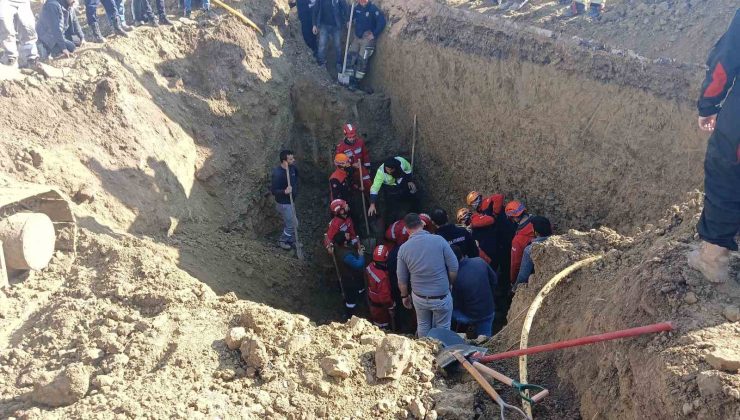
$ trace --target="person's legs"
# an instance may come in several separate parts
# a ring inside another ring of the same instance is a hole
[[[477,335],[479,336],[483,335],[488,337],[492,336],[492,326],[494,318],[494,314],[491,315],[483,319],[479,320],[475,322],[475,330]]]
[[[211,10],[210,9],[210,4],[209,0],[203,0],[202,3],[202,10],[207,11]]]
[[[321,25],[319,28],[318,40],[317,63],[323,66],[326,62],[326,50],[328,43],[331,28]]]
[[[18,6],[17,18],[18,26],[18,31],[20,39],[20,51],[21,57],[24,62],[38,59],[37,43],[38,39],[35,27],[35,19],[29,2],[25,2]]]
[[[334,45],[336,61],[336,67],[337,73],[341,72],[343,65],[343,58],[344,60],[343,51],[342,32],[341,28],[334,28],[332,32],[332,36]]]
[[[433,311],[433,315],[432,328],[437,328],[450,329],[451,325],[453,306],[452,295],[448,293],[444,299],[432,300],[434,306]]]
[[[295,220],[292,213],[292,206],[289,204],[282,204],[276,203],[276,208],[278,212],[281,216],[283,220],[284,226],[282,233],[280,237],[279,242],[283,244],[292,245],[295,241]]]
[[[192,0],[183,0],[183,4],[184,14],[186,17],[190,17],[192,5]]]
[[[6,63],[10,64],[17,63],[18,57],[18,50],[16,41],[15,18],[17,11],[16,7],[8,1],[0,1],[0,38],[2,41],[2,46],[5,52],[5,57]]]
[[[355,70],[355,76],[358,81],[362,80],[365,76],[368,69],[370,58],[373,54],[375,50],[376,41],[368,37],[364,37],[359,40],[359,45],[357,63]]]
[[[418,297],[412,293],[412,300],[416,314],[417,324],[417,337],[421,338],[426,337],[429,331],[432,327],[433,317],[432,306],[429,305],[429,300]]]

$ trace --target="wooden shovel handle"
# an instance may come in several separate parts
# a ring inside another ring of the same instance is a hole
[[[478,362],[473,362],[473,366],[480,371],[509,386],[512,386],[513,380],[510,378],[493,369]]]
[[[549,390],[544,390],[531,397],[531,400],[536,403],[538,403],[549,395]]]
[[[473,367],[466,359],[457,352],[453,352],[454,356],[461,365],[466,369],[493,400],[502,405],[502,401],[503,401],[499,395],[486,379],[482,376],[480,372]]]

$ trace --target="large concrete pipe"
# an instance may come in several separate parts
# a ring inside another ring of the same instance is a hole
[[[56,237],[54,227],[50,218],[42,213],[16,213],[0,221],[0,241],[2,241],[7,268],[19,270],[41,270],[48,265],[54,253]]]

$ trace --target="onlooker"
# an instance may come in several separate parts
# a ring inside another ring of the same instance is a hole
[[[39,40],[39,51],[42,58],[45,59],[49,56],[54,58],[61,57],[66,57],[70,55],[80,46],[85,42],[84,34],[76,15],[76,10],[77,0],[47,0],[43,6],[40,13],[36,28]]]
[[[386,24],[386,18],[377,7],[368,0],[358,0],[358,4],[355,9],[352,19],[354,24],[353,39],[349,48],[348,68],[354,69],[354,75],[350,81],[350,87],[356,87],[366,74],[370,58],[374,52],[378,38],[384,29]]]
[[[4,64],[14,67],[18,67],[19,61],[27,67],[33,67],[38,59],[37,42],[37,36],[34,17],[29,0],[0,0],[0,37],[5,54],[4,59]],[[17,35],[20,35],[20,57],[17,42]],[[16,22],[19,26],[16,32]]]
[[[134,28],[126,24],[125,11],[125,0],[113,0],[115,12],[115,14],[122,30],[126,32],[131,32]],[[109,15],[108,17],[111,25],[114,25],[115,19]]]
[[[184,14],[185,17],[189,18],[191,17],[192,7],[192,0],[183,0],[183,4]],[[207,13],[210,13],[210,4],[209,0],[202,0],[202,4],[201,6],[203,11]]]
[[[524,250],[520,269],[514,286],[514,290],[519,284],[528,283],[529,278],[534,272],[534,264],[531,255],[532,245],[535,243],[540,243],[544,241],[552,235],[552,227],[550,222],[547,218],[539,216],[535,216],[531,218],[531,222],[536,237],[532,241]]]
[[[345,26],[349,16],[347,5],[344,0],[317,0],[313,12],[313,26],[312,30],[314,34],[318,35],[318,40],[317,63],[321,66],[326,65],[326,49],[330,37],[332,38],[334,45],[336,60],[336,68],[337,72],[341,72],[343,63],[342,44],[342,30]]]
[[[452,246],[458,246],[468,258],[475,258],[479,256],[479,250],[477,245],[471,234],[468,230],[458,226],[449,222],[447,212],[443,209],[437,208],[432,211],[431,216],[432,221],[438,226],[436,234],[442,236]]]
[[[431,328],[443,328],[450,329],[451,323],[453,304],[450,290],[456,279],[458,270],[458,261],[446,240],[440,236],[431,234],[423,229],[424,225],[418,214],[410,213],[403,218],[410,235],[409,240],[401,246],[398,253],[397,274],[402,301],[403,305],[408,309],[415,308],[417,320],[417,337],[425,337]]]
[[[297,0],[289,3],[291,8],[297,6],[298,16],[301,26],[301,30],[304,41],[308,47],[312,50],[314,56],[316,55],[318,46],[316,34],[313,33],[313,9],[316,3],[316,0]]]
[[[334,235],[332,242],[332,246],[328,250],[333,254],[339,269],[340,275],[340,279],[345,301],[345,316],[349,319],[354,313],[357,303],[360,294],[364,292],[363,271],[365,263],[364,256],[364,250],[360,249],[359,252],[350,247],[350,238],[348,233],[339,231]]]
[[[104,43],[105,39],[101,33],[97,17],[97,6],[101,2],[113,27],[114,31],[118,36],[127,37],[128,35],[121,24],[118,8],[114,0],[85,0],[85,11],[87,23],[90,27],[92,34],[90,41],[97,43]]]
[[[276,202],[276,209],[283,219],[284,227],[283,231],[279,239],[278,244],[282,249],[291,250],[295,242],[295,229],[297,222],[294,216],[290,198],[290,193],[295,197],[297,193],[298,181],[298,171],[295,165],[295,158],[292,150],[282,150],[280,153],[280,165],[273,169],[271,177],[271,190]],[[290,174],[290,183],[288,183],[288,171]]]
[[[459,262],[459,268],[455,285],[452,291],[453,301],[453,318],[456,322],[473,327],[477,335],[491,336],[495,310],[493,291],[497,289],[497,276],[490,266],[480,257],[468,258],[464,256],[460,247],[456,245],[451,247]]]
[[[142,22],[147,23],[153,26],[166,25],[173,25],[166,15],[164,0],[155,0],[158,18],[155,18],[150,0],[132,0],[133,9],[134,23]]]

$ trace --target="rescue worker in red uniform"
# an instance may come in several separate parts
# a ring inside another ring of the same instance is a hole
[[[504,194],[494,194],[486,198],[480,193],[476,191],[471,191],[466,198],[467,205],[471,207],[478,213],[494,217],[493,233],[495,250],[492,250],[493,254],[490,256],[493,262],[492,268],[497,272],[500,278],[509,278],[510,274],[510,254],[512,241],[516,231],[516,224],[510,221],[504,214]],[[499,284],[505,284],[505,282],[499,282]]]
[[[371,165],[370,156],[364,140],[357,134],[357,130],[355,125],[347,123],[343,126],[344,138],[335,148],[335,153],[343,153],[349,158],[352,165],[359,168],[359,161],[362,160],[362,165],[369,174],[369,172]]]
[[[344,232],[349,234],[349,240],[351,245],[356,246],[359,244],[359,240],[357,236],[354,224],[352,220],[349,216],[349,206],[345,200],[337,199],[330,202],[330,210],[334,217],[330,221],[326,236],[329,241],[336,236],[337,232]],[[330,243],[323,244],[328,248],[330,247]]]
[[[348,320],[354,314],[357,304],[360,300],[360,296],[364,292],[363,269],[365,265],[364,252],[362,248],[355,249],[350,240],[350,234],[347,232],[337,231],[332,240],[328,249],[329,253],[333,255],[339,271],[339,280],[345,303],[345,315]]]
[[[456,213],[456,220],[459,225],[470,230],[473,238],[478,248],[479,257],[486,261],[490,266],[494,263],[488,252],[493,253],[495,249],[493,233],[493,227],[495,220],[492,216],[477,213],[473,213],[469,208],[459,208]]]
[[[385,234],[386,241],[395,246],[399,246],[406,242],[409,238],[409,234],[406,228],[404,220],[400,219],[390,225]],[[424,230],[434,234],[436,231],[436,226],[432,221],[429,215],[422,213],[418,215],[424,224]]]
[[[333,201],[338,199],[348,201],[351,194],[349,171],[351,167],[349,158],[345,154],[339,153],[335,155],[334,162],[336,169],[329,177],[330,193],[330,200]]]
[[[532,217],[526,212],[526,208],[523,203],[513,200],[506,205],[505,210],[506,216],[511,220],[517,224],[517,228],[515,236],[512,242],[511,255],[511,260],[510,283],[514,284],[520,269],[522,259],[525,248],[533,241],[536,236],[533,226],[530,219]]]
[[[392,295],[387,263],[388,257],[390,250],[388,246],[384,245],[377,245],[374,250],[372,258],[373,262],[365,268],[365,276],[366,286],[368,293],[370,316],[371,321],[380,328],[386,329],[391,325],[395,330],[395,311],[396,305]]]

